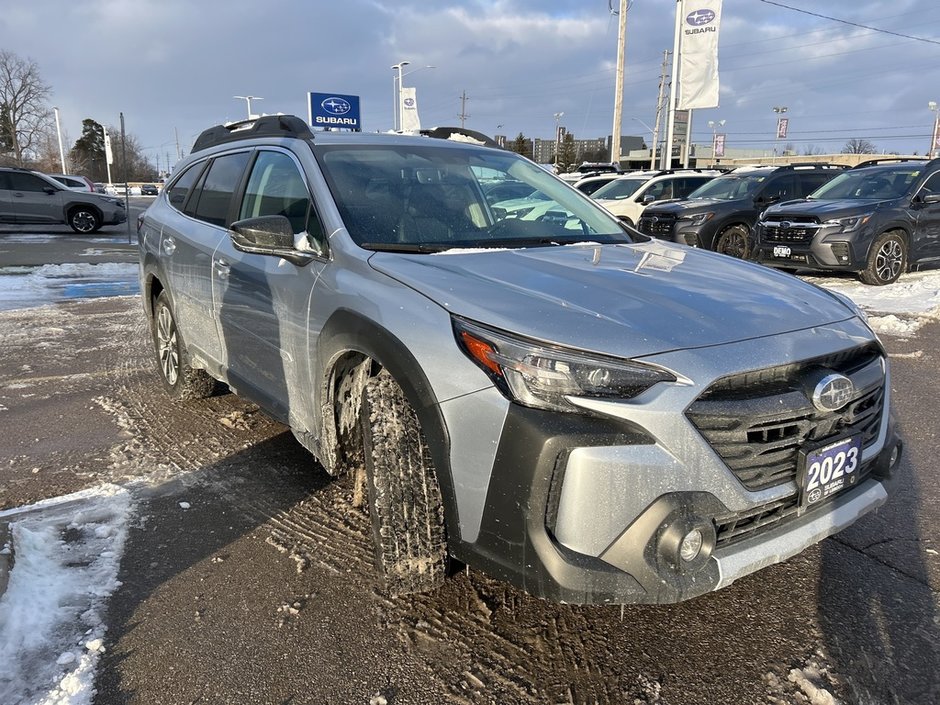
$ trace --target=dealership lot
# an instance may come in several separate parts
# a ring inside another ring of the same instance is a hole
[[[131,295],[0,311],[0,413],[6,432],[0,450],[0,508],[9,509],[99,486],[123,486],[134,498],[117,588],[107,603],[106,632],[97,656],[96,703],[262,702],[361,703],[594,703],[809,702],[823,690],[842,702],[934,702],[940,697],[935,675],[940,662],[937,590],[940,586],[940,490],[933,470],[937,438],[934,408],[938,343],[936,272],[910,275],[865,303],[892,356],[894,400],[906,443],[902,488],[883,510],[796,558],[743,579],[726,590],[673,607],[571,607],[543,602],[473,571],[456,575],[436,594],[400,599],[383,598],[373,581],[368,519],[351,505],[351,483],[330,480],[282,427],[231,394],[178,406],[165,397],[155,375],[139,300]],[[0,248],[25,267],[40,266],[73,246],[78,260],[87,249],[117,249],[122,232],[90,248],[57,233],[27,242],[18,234],[0,235]],[[70,673],[70,644],[46,644],[53,676]],[[824,282],[852,295],[856,284],[848,278]]]

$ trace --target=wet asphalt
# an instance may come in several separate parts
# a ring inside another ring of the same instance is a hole
[[[171,403],[157,382],[139,300],[133,296],[62,303],[43,309],[0,312],[0,508],[19,506],[104,482],[132,483],[141,507],[125,550],[120,589],[111,600],[107,651],[100,664],[94,703],[334,703],[338,704],[595,703],[810,703],[800,678],[807,677],[845,703],[940,703],[940,485],[937,474],[940,323],[930,324],[909,340],[888,338],[895,409],[906,445],[899,491],[878,513],[782,564],[766,569],[716,593],[674,606],[613,608],[558,605],[539,600],[475,571],[458,572],[434,595],[394,599],[383,597],[373,579],[368,518],[352,507],[350,482],[331,480],[281,426],[230,393],[183,405]],[[86,246],[64,230],[44,242],[13,242],[15,234],[0,232],[0,267],[15,257],[23,267],[77,256]],[[112,232],[114,257],[134,256]]]

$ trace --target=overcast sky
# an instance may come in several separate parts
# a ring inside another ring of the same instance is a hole
[[[253,110],[306,115],[306,91],[360,95],[364,130],[381,131],[392,127],[393,63],[411,61],[406,71],[434,65],[405,77],[404,84],[416,87],[422,126],[459,125],[460,93],[466,91],[466,126],[490,134],[552,138],[555,112],[565,112],[561,122],[580,139],[607,136],[612,130],[617,23],[605,0],[397,0],[290,1],[286,0],[40,0],[11,2],[0,12],[0,47],[36,61],[53,92],[70,145],[79,137],[83,117],[116,126],[123,111],[128,129],[163,167],[168,154],[175,161],[177,133],[184,154],[203,127],[246,116],[245,102],[233,95],[261,96]],[[692,132],[697,143],[711,143],[707,121],[724,119],[728,147],[772,148],[777,106],[789,107],[790,141],[800,152],[810,146],[837,153],[851,137],[868,139],[881,151],[926,153],[934,119],[927,102],[940,99],[940,4],[935,0],[781,0],[782,4],[895,33],[876,32],[795,11],[764,0],[724,0],[719,55],[721,107],[696,112]],[[623,134],[650,135],[640,121],[653,124],[663,51],[672,47],[676,3],[672,0],[635,0],[628,14]]]

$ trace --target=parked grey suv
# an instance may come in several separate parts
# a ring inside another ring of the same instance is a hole
[[[123,200],[99,194],[71,190],[56,180],[42,173],[24,169],[0,167],[0,222],[22,224],[67,224],[76,232],[83,234],[93,233],[103,225],[116,225],[126,221],[127,217]]]
[[[885,501],[898,469],[901,446],[891,419],[888,357],[858,309],[847,300],[766,267],[640,236],[572,188],[523,157],[463,140],[312,131],[298,117],[274,116],[207,130],[139,223],[142,291],[163,386],[181,400],[211,394],[218,379],[286,424],[332,476],[351,471],[367,489],[378,571],[389,593],[428,590],[442,584],[450,556],[544,597],[576,603],[674,602],[713,591],[835,533]],[[490,207],[485,183],[523,181],[552,202],[536,220]]]

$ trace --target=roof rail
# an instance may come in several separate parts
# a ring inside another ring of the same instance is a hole
[[[475,142],[484,146],[498,148],[502,148],[496,141],[482,133],[464,128],[460,127],[436,127],[431,129],[421,130],[419,134],[439,139],[469,142]]]
[[[777,168],[784,169],[809,168],[809,167],[820,168],[833,168],[844,169],[851,168],[846,165],[829,163],[827,162],[796,162],[789,164],[781,165]]]
[[[925,162],[930,159],[927,157],[886,157],[867,160],[856,165],[851,168],[855,169],[873,166],[882,163],[900,163],[914,161],[921,162]]]
[[[229,123],[208,128],[202,132],[196,140],[191,151],[196,152],[216,145],[258,137],[289,137],[301,139],[312,139],[314,135],[307,125],[301,118],[291,115],[268,115],[253,119]]]

